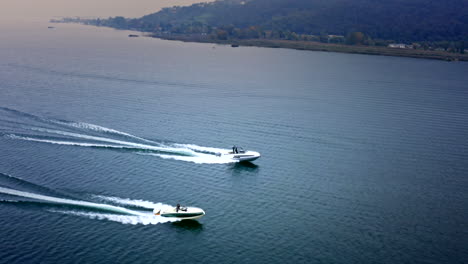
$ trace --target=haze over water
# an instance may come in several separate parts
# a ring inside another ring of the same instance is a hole
[[[127,38],[129,32],[101,28],[59,24],[53,29],[47,29],[48,23],[1,25],[0,67],[0,263],[227,263],[467,263],[468,139],[468,64],[417,59],[227,46],[167,41],[149,38]],[[203,208],[207,214],[196,223],[153,218],[151,209],[178,203]],[[260,152],[263,156],[253,163],[239,164],[220,159],[216,154],[227,150],[234,144]]]
[[[16,1],[3,1],[0,4],[0,21],[5,20],[13,20],[17,22],[26,21],[47,21],[53,17],[77,17],[108,17],[112,16],[139,17],[155,12],[165,7],[190,5],[199,1],[195,0],[160,0],[156,1],[148,0],[101,0],[97,1],[91,0],[82,0],[78,1],[72,0],[43,0],[39,1],[33,0],[18,0]]]

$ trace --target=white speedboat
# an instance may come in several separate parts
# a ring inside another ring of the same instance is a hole
[[[169,217],[183,219],[181,220],[188,219],[196,219],[200,218],[205,215],[205,211],[200,208],[194,207],[182,207],[179,206],[175,207],[170,207],[162,209],[157,209],[156,207],[153,211],[155,215],[159,215],[163,217]]]
[[[253,151],[245,151],[243,148],[234,146],[232,152],[221,154],[222,157],[230,158],[234,160],[241,161],[252,161],[257,159],[261,156],[260,153]]]

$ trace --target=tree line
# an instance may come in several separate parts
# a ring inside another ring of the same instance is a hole
[[[79,22],[101,26],[150,32],[157,35],[170,34],[198,35],[219,40],[264,38],[339,43],[354,45],[371,45],[384,46],[390,43],[407,43],[420,48],[434,48],[459,52],[463,52],[465,44],[468,40],[468,0],[450,0],[442,1],[420,0],[260,0],[220,0],[210,3],[201,3],[190,6],[165,8],[158,12],[134,19],[115,17],[104,19],[83,20]]]

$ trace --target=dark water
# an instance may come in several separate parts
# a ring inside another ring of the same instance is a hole
[[[0,52],[0,263],[467,263],[468,257],[468,64],[416,59],[255,48],[231,48],[226,46],[173,42],[147,38],[127,38],[128,32],[62,24],[52,31],[44,24],[1,24]],[[151,208],[179,203],[203,208],[207,214],[197,222],[165,222],[151,215]],[[234,144],[261,152],[262,158],[250,164],[229,163],[216,157],[216,152],[225,151]],[[110,210],[108,204],[121,208]]]

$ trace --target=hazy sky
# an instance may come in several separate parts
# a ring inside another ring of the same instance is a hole
[[[167,7],[177,5],[188,5],[199,2],[207,2],[210,0],[0,0],[0,19],[16,19],[26,20],[33,19],[45,19],[47,20],[56,16],[97,16],[102,17],[115,16],[138,17],[158,11],[161,7]]]

